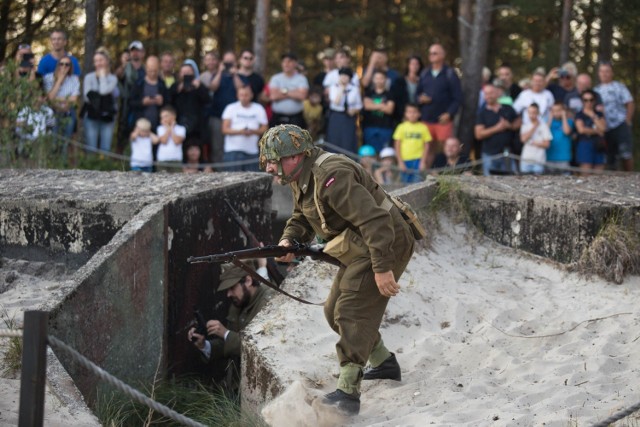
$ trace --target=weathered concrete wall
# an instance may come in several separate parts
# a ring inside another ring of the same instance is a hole
[[[569,263],[577,261],[586,247],[590,244],[601,228],[612,216],[617,215],[625,222],[640,227],[640,174],[622,176],[578,178],[574,177],[496,177],[489,179],[481,177],[460,177],[461,190],[469,200],[469,207],[472,220],[483,233],[497,242],[563,263]]]
[[[77,284],[64,300],[51,307],[50,318],[51,333],[109,372],[126,381],[134,382],[151,380],[158,366],[163,367],[163,345],[166,303],[166,285],[164,263],[164,213],[162,206],[152,205],[146,207],[119,231],[112,242],[96,254],[79,275]],[[64,353],[58,353],[59,357],[88,401],[93,403],[100,383],[98,378],[88,373]]]
[[[244,248],[246,243],[239,228],[233,221],[224,202],[227,198],[262,241],[271,242],[271,178],[263,174],[203,174],[199,175],[165,174],[107,173],[84,171],[0,171],[0,252],[23,259],[48,258],[65,261],[69,268],[77,268],[77,272],[52,290],[46,303],[32,309],[50,310],[51,333],[70,345],[109,372],[135,385],[153,378],[159,365],[161,376],[203,370],[198,353],[186,339],[186,331],[180,331],[192,317],[193,306],[197,304],[207,318],[222,317],[227,312],[222,296],[215,294],[219,265],[187,265],[187,256]],[[85,397],[92,403],[102,385],[96,378],[60,352],[59,357]]]
[[[271,229],[271,179],[263,175],[247,174],[242,182],[179,199],[166,206],[168,229],[170,238],[167,268],[168,274],[168,327],[167,348],[171,358],[168,375],[174,375],[197,372],[209,374],[219,379],[224,373],[224,366],[204,366],[200,360],[200,354],[186,339],[184,328],[193,318],[193,308],[198,308],[206,319],[224,319],[229,305],[226,295],[216,292],[221,266],[217,264],[187,264],[186,259],[190,256],[198,256],[245,248],[248,243],[240,228],[235,222],[225,200],[229,201],[232,206],[244,219],[258,239],[267,243],[272,242]]]

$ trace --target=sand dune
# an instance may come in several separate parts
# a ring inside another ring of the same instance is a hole
[[[640,400],[640,319],[638,305],[640,294],[640,277],[630,277],[620,286],[594,278],[584,278],[568,273],[554,263],[500,246],[481,237],[470,236],[466,229],[443,220],[431,250],[416,253],[401,281],[402,293],[391,300],[382,327],[383,337],[388,347],[396,353],[403,370],[403,382],[375,381],[363,383],[361,415],[348,419],[338,418],[317,405],[317,397],[335,388],[338,367],[334,351],[336,337],[326,324],[321,308],[305,306],[280,296],[251,326],[251,331],[262,333],[257,345],[290,389],[264,409],[263,415],[274,426],[348,425],[359,426],[586,426]],[[333,268],[309,262],[303,264],[289,281],[288,289],[321,301],[327,294],[333,274]]]

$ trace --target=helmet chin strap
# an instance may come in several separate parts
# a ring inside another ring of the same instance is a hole
[[[293,180],[293,178],[302,168],[304,164],[304,158],[302,158],[300,162],[298,164],[293,170],[290,174],[285,176],[283,170],[281,160],[278,164],[278,176],[280,179],[280,184],[282,185],[286,185],[290,184]]]

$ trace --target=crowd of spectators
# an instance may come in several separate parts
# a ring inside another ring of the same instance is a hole
[[[591,77],[569,62],[547,72],[540,68],[516,84],[510,65],[504,64],[494,71],[484,68],[472,149],[466,151],[454,134],[463,98],[459,73],[447,63],[446,49],[437,43],[430,46],[426,63],[418,54],[407,58],[403,74],[391,68],[386,51],[374,49],[359,76],[348,49],[325,49],[317,55],[323,70],[311,79],[294,52],[281,55],[281,70],[266,80],[254,70],[254,53],[246,48],[239,53],[209,51],[201,60],[188,58],[179,63],[171,52],[146,57],[143,42],[133,40],[115,64],[106,49],[98,49],[93,58],[93,71],[82,74],[78,60],[68,52],[66,32],[57,29],[50,34],[50,50],[37,64],[29,44],[20,44],[16,58],[20,77],[40,80],[44,95],[35,107],[19,113],[17,135],[26,140],[51,131],[68,138],[81,129],[88,149],[109,151],[130,153],[131,169],[150,172],[161,169],[191,172],[257,170],[258,140],[268,127],[288,123],[307,128],[314,138],[326,141],[331,150],[358,154],[363,164],[383,183],[420,181],[429,170],[470,173],[466,152],[482,162],[482,174],[516,174],[569,173],[570,165],[579,167],[582,173],[603,168],[632,170],[632,145],[631,122],[635,106],[627,86],[614,79],[611,63],[599,63],[597,71],[599,84],[592,88]]]

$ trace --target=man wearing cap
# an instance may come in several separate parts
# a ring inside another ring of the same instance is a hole
[[[116,149],[117,153],[122,153],[128,142],[128,136],[135,122],[131,110],[129,103],[134,87],[138,84],[142,85],[145,77],[144,61],[145,55],[145,51],[142,42],[135,40],[129,44],[128,51],[123,54],[121,58],[121,63],[115,72],[120,82],[121,91],[120,96],[121,105],[119,111],[118,133]]]
[[[269,83],[270,99],[272,102],[272,110],[273,114],[271,122],[271,126],[275,126],[281,124],[292,124],[301,127],[305,127],[303,112],[303,101],[307,98],[309,87],[308,80],[303,74],[299,73],[297,68],[298,62],[297,56],[292,53],[284,53],[281,58],[282,72],[272,76]]]
[[[314,87],[322,87],[324,79],[329,72],[336,68],[335,61],[335,50],[331,48],[325,48],[322,52],[318,53],[317,58],[322,62],[323,68],[321,72],[320,72],[314,77],[312,82]]]
[[[260,162],[263,169],[275,177],[280,184],[291,186],[294,202],[294,210],[284,229],[279,245],[290,246],[294,241],[308,242],[315,238],[326,241],[325,252],[338,258],[346,266],[339,269],[324,306],[325,316],[330,326],[340,337],[336,347],[340,368],[337,389],[325,396],[323,402],[351,415],[360,413],[360,386],[363,379],[401,379],[400,367],[395,357],[385,346],[381,338],[379,329],[389,298],[398,294],[400,288],[396,281],[405,269],[411,257],[414,246],[413,234],[398,209],[374,180],[360,165],[345,156],[326,152],[314,145],[308,132],[293,125],[282,125],[269,129],[260,140]],[[293,253],[279,259],[285,262],[293,261]],[[368,360],[369,368],[364,368]]]
[[[550,70],[546,77],[547,89],[553,94],[555,102],[564,102],[566,95],[576,90],[575,89],[575,81],[577,73],[577,68],[575,64],[569,61],[563,64],[562,67],[555,67]]]
[[[54,29],[50,34],[50,38],[51,52],[43,56],[38,65],[37,73],[42,76],[54,72],[59,60],[64,57],[69,57],[71,60],[73,68],[73,73],[79,77],[81,73],[81,69],[78,60],[72,55],[65,50],[67,43],[67,35],[62,29]]]
[[[222,271],[218,292],[226,292],[227,297],[231,299],[232,305],[227,316],[227,326],[218,320],[209,320],[206,325],[207,329],[207,338],[195,332],[195,328],[191,328],[188,333],[188,337],[202,353],[207,362],[215,363],[222,359],[228,359],[226,382],[233,389],[237,389],[239,382],[239,358],[241,354],[241,340],[240,333],[252,320],[256,315],[267,303],[273,291],[266,287],[262,286],[243,270],[235,265],[232,265]],[[260,259],[257,263],[261,266],[255,271],[262,276],[267,278],[266,259]]]

